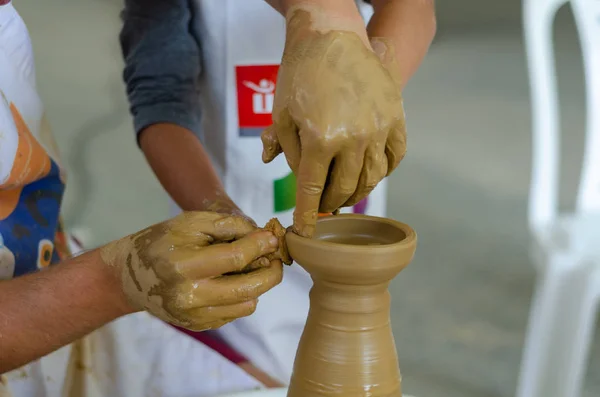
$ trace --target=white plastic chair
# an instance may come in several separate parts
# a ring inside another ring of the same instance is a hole
[[[539,276],[532,304],[516,397],[580,397],[586,370],[600,296],[600,0],[523,0],[525,41],[531,90],[533,141],[533,164],[529,205],[529,224],[534,240],[533,252]],[[554,18],[558,9],[566,2],[571,3],[581,43],[586,85],[586,137],[580,184],[574,213],[558,214],[559,148],[559,110],[552,35]]]

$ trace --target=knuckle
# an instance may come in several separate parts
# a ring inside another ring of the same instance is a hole
[[[353,187],[340,187],[337,192],[338,197],[347,198],[353,195],[356,189]]]
[[[199,332],[211,330],[220,327],[221,325],[225,325],[217,321],[207,321],[199,320],[201,321],[195,320],[197,321],[190,321],[188,326],[186,328],[196,332]]]
[[[356,140],[360,142],[365,142],[371,139],[375,134],[371,129],[364,129],[356,131],[351,135]]]
[[[159,277],[166,282],[172,285],[183,276],[185,265],[179,261],[162,259],[157,259],[153,265],[154,270]]]
[[[198,299],[196,295],[193,287],[189,285],[183,286],[177,285],[170,288],[169,299],[168,297],[167,305],[170,309],[171,312],[176,312],[182,309],[189,309],[193,307],[198,304]]]
[[[375,189],[378,184],[378,181],[370,181],[366,183],[363,190],[364,194],[365,195],[369,193]]]
[[[236,247],[232,251],[229,259],[231,266],[237,269],[241,269],[245,267],[247,263],[246,262],[244,253],[242,249]]]
[[[237,291],[235,295],[235,299],[239,302],[243,302],[247,301],[252,298],[251,297],[251,289],[248,287],[241,289]]]
[[[220,328],[234,320],[232,319],[221,319],[223,320],[216,321],[205,325],[205,331],[208,330],[214,330]]]
[[[231,227],[235,234],[248,230],[251,230],[256,228],[254,221],[242,214],[237,214],[233,213],[230,217],[232,221],[232,227]]]
[[[382,179],[382,178],[385,174],[380,177],[374,178],[370,178],[365,181],[365,183],[364,187],[368,190],[370,191],[374,189],[379,183]]]
[[[273,278],[273,285],[277,285],[280,284],[283,279],[283,266],[281,262],[279,262],[279,263],[276,267],[275,274]]]
[[[301,189],[304,194],[312,196],[318,196],[322,194],[323,190],[323,186],[316,183],[311,182],[307,182],[302,185]]]
[[[250,301],[249,301],[246,306],[246,309],[244,313],[246,316],[251,315],[256,311],[258,301],[255,299]]]
[[[312,141],[309,147],[314,150],[318,150],[320,152],[326,152],[331,146],[331,140],[329,136],[329,134],[321,133],[317,133],[315,132],[312,139],[310,140]]]

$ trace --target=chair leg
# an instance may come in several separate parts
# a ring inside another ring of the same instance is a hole
[[[583,272],[587,275],[581,294],[581,299],[579,306],[572,309],[575,311],[573,321],[570,325],[572,329],[568,332],[572,336],[572,340],[565,340],[567,353],[558,370],[566,375],[560,386],[564,387],[561,395],[577,397],[581,395],[587,368],[591,344],[592,344],[597,316],[598,302],[598,284],[596,279],[597,275],[595,271],[585,268]]]
[[[516,397],[578,397],[585,372],[587,357],[595,319],[596,302],[590,268],[584,265],[572,265],[575,258],[565,257],[553,257],[538,282],[531,309]]]

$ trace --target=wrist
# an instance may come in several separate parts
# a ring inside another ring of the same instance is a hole
[[[221,186],[215,186],[214,189],[207,189],[206,193],[200,198],[198,207],[191,209],[197,211],[205,211],[229,214],[236,214],[241,213],[241,210],[227,194]]]
[[[256,223],[239,208],[234,202],[224,191],[219,191],[221,192],[216,192],[215,196],[209,198],[205,198],[203,207],[200,210],[220,213],[238,216],[245,218],[249,221],[256,226]]]
[[[329,1],[307,0],[282,0],[284,13],[286,20],[288,35],[288,39],[296,37],[300,40],[303,40],[303,35],[297,32],[306,31],[318,32],[324,34],[333,31],[344,31],[356,33],[367,47],[369,47],[368,37],[364,21],[358,9],[354,0],[335,0]]]
[[[77,258],[83,260],[86,276],[90,279],[94,280],[94,283],[103,293],[104,302],[114,314],[115,318],[132,313],[136,311],[130,304],[123,290],[121,278],[121,268],[125,265],[126,259],[114,254],[119,252],[119,241],[109,243],[106,247],[87,252]],[[103,254],[105,251],[113,253],[108,261],[108,255]],[[107,251],[107,247],[111,247]]]
[[[344,17],[352,19],[360,18],[360,14],[354,0],[281,0],[280,2],[282,11],[283,11],[285,17],[291,11],[296,8],[300,8],[318,10],[333,17]]]

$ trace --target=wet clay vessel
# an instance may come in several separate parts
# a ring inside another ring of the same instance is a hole
[[[362,396],[377,397],[401,397],[401,379],[395,343],[390,325],[390,295],[388,289],[389,282],[410,262],[415,252],[417,239],[416,234],[408,225],[388,219],[359,215],[340,215],[321,218],[318,222],[314,239],[307,239],[290,232],[285,236],[289,251],[294,260],[310,274],[314,282],[310,295],[310,310],[297,352],[287,397]]]

